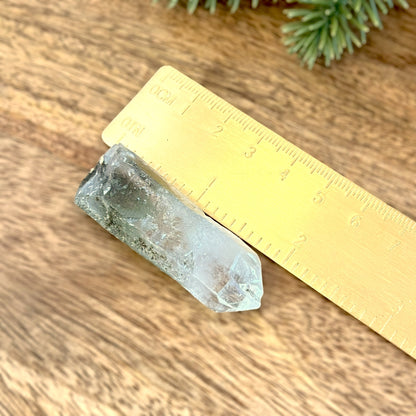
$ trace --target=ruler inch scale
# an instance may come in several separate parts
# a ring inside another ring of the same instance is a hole
[[[143,158],[172,185],[212,217],[267,256],[414,358],[416,358],[416,223],[412,220],[247,115],[188,77],[168,65],[158,70],[139,92],[105,129],[102,138],[110,146],[120,142]]]

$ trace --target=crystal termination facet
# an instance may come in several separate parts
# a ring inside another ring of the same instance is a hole
[[[150,261],[178,282],[203,304],[216,312],[239,311],[259,308],[263,291],[260,260],[256,253],[231,232],[212,220],[175,190],[148,165],[135,154],[119,143],[113,146],[105,153],[96,166],[81,183],[75,198],[75,203],[109,232],[128,245],[135,251]]]

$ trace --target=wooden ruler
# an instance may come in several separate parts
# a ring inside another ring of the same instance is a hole
[[[103,132],[103,139],[109,146],[121,142],[149,163],[174,186],[196,203],[209,215],[323,295],[409,354],[416,359],[416,223],[317,160],[173,68],[166,65],[160,69]]]

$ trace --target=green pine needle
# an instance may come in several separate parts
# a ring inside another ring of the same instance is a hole
[[[406,0],[285,0],[287,4],[296,3],[297,8],[288,8],[283,11],[290,19],[296,19],[292,22],[282,25],[282,31],[285,36],[283,42],[288,48],[289,53],[296,53],[304,65],[311,69],[319,58],[323,58],[325,65],[329,66],[334,59],[339,60],[345,51],[353,54],[354,48],[359,48],[366,43],[366,36],[370,29],[370,24],[377,28],[382,29],[381,14],[387,14],[389,10],[394,7],[394,1],[399,6],[405,9],[409,7]],[[211,13],[215,12],[218,0],[204,0],[203,6]],[[187,0],[187,11],[192,15],[200,3],[200,0]],[[240,0],[225,0],[232,14],[240,7]],[[168,9],[176,6],[179,0],[168,0]],[[258,7],[260,0],[250,0],[252,9]],[[279,0],[272,0],[274,4]],[[155,3],[160,0],[151,0]]]

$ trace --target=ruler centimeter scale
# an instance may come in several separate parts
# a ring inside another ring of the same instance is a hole
[[[416,223],[214,94],[172,67],[164,65],[155,74],[103,132],[103,140],[110,146],[120,142],[143,158],[171,184],[204,210],[209,215],[297,277],[416,359]]]

